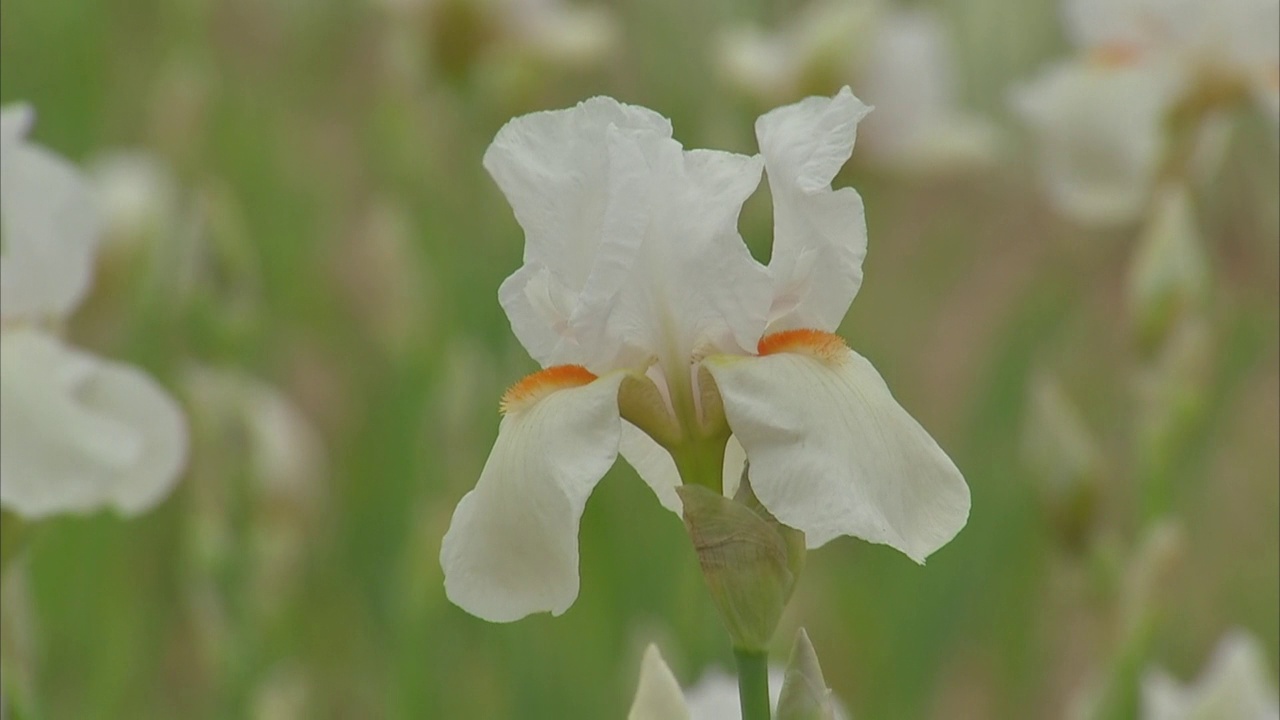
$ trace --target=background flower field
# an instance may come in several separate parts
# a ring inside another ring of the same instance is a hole
[[[522,232],[479,160],[497,130],[512,116],[606,94],[668,114],[683,145],[754,152],[753,119],[772,106],[734,84],[717,38],[742,23],[779,27],[801,7],[793,1],[618,0],[567,36],[524,34],[530,3],[447,0],[5,0],[0,10],[0,102],[29,101],[38,115],[32,137],[101,178],[112,222],[92,293],[67,329],[77,345],[145,367],[183,403],[192,424],[190,470],[157,510],[128,522],[108,513],[55,519],[35,529],[3,588],[4,658],[41,718],[610,718],[626,713],[645,646],[654,641],[683,683],[733,661],[679,518],[662,509],[624,462],[604,478],[582,519],[581,594],[569,612],[502,625],[477,620],[446,601],[438,554],[455,503],[475,483],[498,428],[497,397],[536,366],[516,341],[497,301],[498,284],[521,264]],[[1054,2],[914,2],[938,12],[954,48],[957,97],[993,125],[992,157],[968,167],[902,167],[866,161],[860,144],[835,185],[856,187],[866,203],[869,244],[865,285],[841,329],[963,471],[973,496],[969,525],[922,568],[889,548],[842,538],[810,556],[775,649],[781,656],[802,619],[833,689],[856,718],[1059,718],[1113,659],[1131,557],[1146,537],[1140,469],[1154,464],[1166,478],[1178,540],[1155,586],[1155,630],[1141,660],[1185,680],[1196,676],[1224,632],[1241,627],[1262,641],[1274,674],[1280,641],[1280,208],[1275,126],[1262,112],[1237,113],[1218,167],[1196,187],[1196,220],[1208,265],[1208,299],[1189,370],[1161,381],[1177,431],[1149,449],[1142,428],[1149,366],[1135,340],[1127,296],[1140,223],[1097,229],[1063,217],[1038,185],[1033,141],[1009,107],[1009,91],[1069,50]],[[1050,377],[1077,408],[1091,438],[1084,461],[1099,492],[1091,511],[1060,507],[1029,440],[1057,430],[1032,399]],[[769,198],[756,196],[746,206],[739,229],[759,259],[768,259]],[[146,153],[145,172],[110,173],[118,151]],[[272,421],[245,420],[228,397],[252,397]],[[831,93],[856,78],[835,77],[778,99]],[[1078,511],[1092,519],[1086,542],[1072,530]]]

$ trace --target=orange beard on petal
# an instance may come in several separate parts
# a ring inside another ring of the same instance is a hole
[[[1113,68],[1120,68],[1136,64],[1141,57],[1141,50],[1132,44],[1114,43],[1093,48],[1089,54],[1090,59],[1095,63],[1104,67]]]
[[[783,352],[789,352],[807,354],[825,361],[835,361],[841,358],[848,348],[843,338],[833,333],[810,329],[797,329],[774,333],[761,338],[758,344],[758,355],[763,356]]]
[[[508,388],[502,397],[499,406],[500,412],[508,414],[528,408],[547,395],[555,391],[585,385],[597,380],[597,376],[580,365],[561,365],[550,367],[528,375]]]

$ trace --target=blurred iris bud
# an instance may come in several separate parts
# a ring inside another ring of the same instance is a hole
[[[1022,453],[1028,469],[1035,475],[1045,507],[1065,546],[1074,550],[1082,547],[1096,519],[1102,458],[1096,441],[1079,412],[1056,379],[1048,374],[1038,374],[1032,381],[1026,420],[1023,431]]]
[[[682,485],[677,489],[683,504],[683,516],[713,601],[736,649],[765,653],[803,566],[805,550],[803,534],[778,522],[756,499],[744,471],[737,493],[733,500],[700,485]]]
[[[349,232],[333,258],[333,270],[348,302],[360,317],[375,343],[390,357],[401,358],[415,347],[415,343],[429,343],[433,336],[429,278],[413,243],[417,232],[404,208],[388,200],[381,200],[372,205],[353,232]]]
[[[736,678],[718,669],[710,669],[692,686],[683,690],[655,645],[650,645],[644,654],[636,694],[627,720],[728,720],[742,717],[739,690]],[[774,664],[768,667],[769,702],[777,709],[773,716],[778,720],[847,720],[850,714],[826,687],[807,636],[800,630],[790,668],[785,671]]]
[[[197,487],[197,510],[193,516],[196,550],[213,570],[234,559],[236,514],[243,511],[253,558],[248,590],[257,611],[268,616],[286,602],[301,569],[309,532],[316,522],[324,499],[321,491],[327,464],[323,442],[307,417],[281,391],[240,372],[196,367],[187,373],[185,383],[197,428],[197,456],[202,459],[192,483]],[[244,479],[237,489],[232,481],[236,477]]]
[[[1105,665],[1097,669],[1088,683],[1073,699],[1067,717],[1082,720],[1106,720],[1137,717],[1139,676],[1150,650],[1172,577],[1185,552],[1186,540],[1182,527],[1175,520],[1163,519],[1150,524],[1140,538],[1137,546],[1120,568],[1118,601],[1119,607],[1111,658]]]
[[[1137,379],[1137,388],[1139,408],[1138,450],[1142,465],[1151,476],[1163,476],[1178,459],[1187,439],[1205,413],[1212,370],[1214,345],[1211,326],[1205,318],[1195,315],[1184,319],[1174,327],[1160,352]]]
[[[148,136],[153,139],[154,146],[166,157],[173,159],[179,167],[190,168],[200,163],[199,152],[209,144],[203,141],[208,129],[210,98],[215,93],[218,74],[202,62],[189,58],[178,58],[161,67],[151,98]]]
[[[309,709],[311,690],[302,669],[290,664],[283,664],[270,670],[255,691],[252,703],[252,720],[302,720],[313,716]]]
[[[509,74],[495,69],[494,65],[526,65],[532,62],[562,68],[590,66],[605,58],[616,44],[618,29],[612,13],[604,6],[583,7],[554,0],[384,0],[384,5],[394,14],[417,22],[422,31],[430,60],[436,71],[454,80],[466,79],[477,71],[490,76]]]
[[[1145,532],[1131,558],[1121,585],[1121,619],[1124,637],[1132,637],[1143,634],[1159,611],[1175,571],[1186,553],[1186,537],[1182,527],[1176,520],[1162,519],[1152,524]]]
[[[798,632],[777,705],[776,720],[835,720],[840,716],[831,691],[826,685],[815,650],[805,630],[801,628]]]
[[[1204,303],[1208,282],[1208,266],[1193,216],[1188,190],[1180,184],[1165,188],[1155,196],[1147,222],[1141,234],[1129,281],[1129,306],[1138,347],[1149,356],[1165,343],[1176,326]]]

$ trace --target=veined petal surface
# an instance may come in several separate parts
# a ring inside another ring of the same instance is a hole
[[[68,161],[24,140],[33,118],[28,106],[11,106],[0,112],[0,310],[0,319],[24,318],[38,320],[68,316],[81,301],[90,284],[99,229],[95,202],[88,183]]]
[[[644,239],[618,292],[617,302],[599,332],[620,344],[633,344],[650,357],[656,357],[671,382],[687,382],[695,353],[706,346],[722,351],[737,351],[753,346],[764,330],[771,293],[768,271],[752,258],[736,227],[742,205],[758,186],[762,164],[758,157],[708,150],[685,151],[675,141],[650,135],[613,133],[609,152],[618,167],[645,168],[640,180],[622,201],[641,205],[646,222]]]
[[[109,506],[128,516],[148,510],[166,496],[179,477],[187,455],[188,431],[180,407],[154,380],[137,368],[111,362],[65,346],[53,336],[33,329],[5,330],[0,343],[0,455],[0,504],[26,517],[41,517],[55,513],[86,512]]]
[[[883,380],[867,360],[827,333],[812,333],[817,343],[782,349],[759,357],[714,356],[705,361],[719,388],[731,428],[746,451],[752,487],[761,503],[783,523],[805,533],[808,547],[817,547],[842,534],[892,546],[919,562],[954,537],[967,521],[970,500],[968,487],[956,466],[924,429],[894,400]]]
[[[580,385],[556,389],[511,407],[501,422],[498,436],[478,483],[458,504],[440,550],[446,593],[451,601],[478,617],[495,622],[510,622],[536,612],[564,613],[579,593],[577,528],[588,497],[616,459],[621,423],[616,399],[623,373],[614,373]]]
[[[598,97],[571,109],[533,114],[512,121],[499,133],[484,162],[508,198],[526,235],[525,265],[504,283],[499,295],[519,339],[541,364],[576,363],[601,372],[658,358],[669,364],[677,357],[688,358],[705,343],[726,350],[753,345],[763,328],[769,297],[768,272],[751,258],[735,227],[742,204],[759,183],[760,162],[757,158],[715,151],[686,151],[670,137],[670,124],[655,113]],[[667,370],[687,371],[688,362]]]
[[[774,242],[769,268],[772,277],[774,297],[770,315],[770,331],[807,327],[830,331],[837,328],[860,286],[867,241],[863,203],[853,188],[831,189],[831,182],[852,151],[858,123],[871,109],[845,88],[832,98],[812,97],[767,113],[757,120],[756,131],[773,198]]]
[[[635,167],[612,167],[606,138],[610,131],[643,133],[670,138],[671,126],[666,119],[648,109],[622,104],[610,98],[596,97],[569,109],[534,113],[510,120],[499,132],[484,156],[484,165],[506,197],[526,235],[523,267],[503,284],[499,295],[517,336],[534,358],[545,366],[563,363],[589,364],[575,325],[581,316],[606,312],[617,286],[601,288],[600,296],[586,290],[592,273],[612,276],[625,271],[643,238],[644,220],[638,207],[614,201],[634,183]]]

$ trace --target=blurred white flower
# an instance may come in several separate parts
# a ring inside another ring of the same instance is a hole
[[[831,82],[847,82],[867,58],[867,50],[875,41],[880,22],[887,11],[882,0],[816,0],[801,7],[786,24],[772,32],[750,25],[729,28],[720,34],[717,55],[720,70],[727,80],[744,92],[769,103],[785,102],[805,94],[806,88]]]
[[[603,5],[585,6],[568,4],[559,0],[503,0],[499,17],[500,23],[509,36],[528,45],[539,56],[565,65],[590,64],[606,56],[617,41],[618,30],[612,14]]]
[[[995,159],[997,144],[996,128],[984,119],[960,109],[956,96],[955,63],[942,22],[934,15],[918,8],[885,14],[879,23],[865,71],[860,76],[859,89],[876,110],[868,116],[863,129],[868,152],[887,166],[918,172],[944,172],[977,166]]]
[[[1017,88],[1011,98],[1015,110],[1029,123],[1038,146],[1040,169],[1049,197],[1063,212],[1082,221],[1101,224],[1127,221],[1139,215],[1145,206],[1164,148],[1162,127],[1166,110],[1176,91],[1177,77],[1140,65],[1115,68],[1094,63],[1068,61],[1055,65],[1033,84]]]
[[[175,230],[177,207],[177,188],[169,168],[155,156],[142,151],[114,150],[97,155],[88,162],[87,169],[99,213],[105,225],[105,243],[129,246],[164,237]]]
[[[590,65],[604,59],[615,46],[619,35],[616,20],[607,6],[567,3],[562,0],[374,0],[399,19],[418,20],[425,27],[431,54],[445,71],[469,70],[474,63],[483,65],[496,59],[539,60],[562,66]]]
[[[953,55],[942,21],[924,8],[896,9],[879,0],[860,0],[853,2],[816,2],[805,6],[794,21],[772,35],[750,27],[731,29],[721,37],[719,55],[721,68],[731,82],[761,99],[780,101],[803,95],[805,88],[851,83],[876,110],[864,123],[862,139],[869,159],[890,168],[915,173],[944,173],[987,163],[994,158],[998,142],[994,125],[958,107]]]
[[[3,254],[0,258],[0,319],[7,323],[17,319],[40,320],[60,318],[70,314],[88,292],[100,226],[90,190],[79,172],[67,161],[25,140],[35,115],[28,105],[10,105],[0,111],[0,220],[3,230]]]
[[[1079,50],[1073,58],[1057,63],[1030,84],[1014,90],[1012,103],[1038,137],[1044,178],[1052,198],[1064,212],[1084,222],[1111,223],[1133,220],[1146,204],[1166,145],[1170,123],[1229,109],[1239,100],[1252,98],[1274,119],[1280,99],[1280,0],[1066,0],[1063,6],[1067,34]],[[1200,139],[1191,128],[1197,142],[1216,141],[1211,128],[1202,128],[1210,137]]]
[[[830,183],[851,152],[857,125],[869,109],[846,88],[832,98],[815,97],[769,112],[756,123],[761,156],[681,148],[666,119],[649,110],[598,97],[567,110],[535,113],[508,122],[486,153],[485,165],[507,197],[526,235],[525,265],[502,284],[499,296],[517,337],[543,368],[507,390],[497,440],[476,487],[459,503],[440,553],[449,598],[486,620],[511,621],[537,611],[564,612],[578,595],[577,527],[588,496],[622,451],[671,511],[681,512],[676,488],[684,481],[721,490],[726,450],[731,432],[746,452],[754,494],[780,522],[804,532],[811,548],[844,534],[893,546],[919,562],[951,539],[967,521],[970,494],[958,469],[925,430],[899,406],[874,368],[834,333],[861,284],[866,238],[861,199],[853,188],[832,189]],[[762,166],[767,171],[774,209],[774,253],[767,268],[752,259],[735,226],[744,200],[758,188]]]
[[[269,500],[283,501],[287,504],[311,505],[326,471],[327,461],[325,449],[319,434],[309,419],[282,392],[268,384],[238,371],[198,367],[187,371],[184,385],[199,413],[210,425],[243,442],[243,447],[229,450],[246,453],[249,469],[258,485],[258,490]]]
[[[1158,670],[1149,670],[1142,680],[1142,720],[1275,720],[1280,717],[1280,699],[1273,684],[1264,649],[1256,639],[1237,629],[1224,637],[1199,679],[1190,685],[1183,686],[1165,672]]]
[[[184,465],[187,445],[186,421],[176,402],[143,371],[71,348],[43,327],[68,316],[82,300],[90,283],[100,224],[89,185],[68,162],[25,140],[33,115],[27,106],[16,106],[0,111],[0,223],[4,231],[0,273],[0,486],[0,505],[23,516],[38,517],[65,512],[87,512],[109,506],[128,516],[151,508],[168,494]]]
[[[717,669],[706,671],[698,682],[683,691],[656,646],[650,645],[643,656],[639,680],[628,720],[742,720],[738,683],[735,677]],[[782,668],[771,666],[768,675],[770,703],[776,709],[782,692],[786,674]],[[832,697],[831,702],[835,720],[847,720],[850,714]]]

